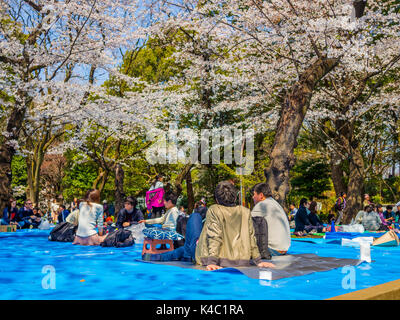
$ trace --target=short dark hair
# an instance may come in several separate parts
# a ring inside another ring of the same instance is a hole
[[[344,197],[342,196],[346,194],[346,192],[342,192],[344,191],[340,192],[340,197]]]
[[[60,205],[61,208],[66,209],[65,205]]]
[[[385,209],[389,209],[392,210],[393,208],[393,206],[389,205],[385,207],[387,208]]]
[[[380,204],[377,204],[376,207],[378,209],[384,207]]]
[[[175,205],[176,205],[178,197],[176,193],[172,191],[170,191],[164,194],[164,200],[168,202],[169,201],[170,201]]]
[[[217,186],[214,193],[215,197],[216,200],[218,204],[229,207],[233,207],[237,205],[237,200],[238,192],[234,185],[229,181],[221,181]]]
[[[270,187],[265,183],[258,183],[253,187],[253,191],[257,193],[258,194],[262,194],[266,197],[272,197],[272,193]]]
[[[125,197],[124,203],[128,202],[129,203],[134,207],[136,207],[137,203],[137,201],[135,197],[129,196],[126,199]]]
[[[301,206],[307,203],[308,200],[306,198],[302,198],[300,201],[300,206]]]

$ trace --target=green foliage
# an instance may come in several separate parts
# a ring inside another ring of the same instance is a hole
[[[292,188],[290,193],[290,197],[303,197],[310,198],[312,197],[320,199],[326,199],[326,197],[323,193],[331,189],[330,175],[329,167],[323,159],[319,158],[320,159],[307,159],[299,161],[294,167],[292,173],[292,177],[290,181]]]
[[[63,188],[63,196],[66,201],[72,201],[74,197],[83,197],[88,189],[92,188],[93,181],[97,178],[97,168],[94,163],[90,162],[85,162],[81,163],[78,161],[83,159],[75,153],[69,152],[66,154],[67,158],[67,164],[65,170],[65,175],[62,182]]]
[[[22,205],[26,197],[24,190],[27,185],[27,168],[25,158],[17,155],[13,157],[11,164],[12,174],[12,179],[11,186],[14,191],[14,196],[16,199],[18,205]]]

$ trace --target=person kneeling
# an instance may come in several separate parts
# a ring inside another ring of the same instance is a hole
[[[107,235],[103,235],[103,207],[100,203],[100,194],[99,190],[92,190],[87,191],[84,202],[80,203],[79,208],[79,216],[78,227],[75,238],[72,244],[87,245],[100,245],[104,240]],[[96,224],[98,228],[98,234],[96,231]]]

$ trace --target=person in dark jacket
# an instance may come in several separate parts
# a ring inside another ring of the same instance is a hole
[[[144,220],[143,214],[140,210],[136,208],[137,202],[137,200],[133,197],[127,197],[125,200],[124,204],[124,208],[120,211],[117,218],[116,227],[120,229],[121,228],[128,227],[133,224],[135,224],[142,220]]]
[[[31,220],[36,218],[34,215],[32,207],[33,207],[33,202],[29,199],[28,199],[24,202],[24,206],[20,208],[17,215],[16,216],[16,220],[15,220],[20,228],[28,228],[32,225]]]
[[[326,231],[322,224],[318,224],[318,220],[320,222],[319,218],[315,214],[311,216],[311,222],[310,219],[311,211],[309,215],[306,210],[309,209],[309,204],[307,199],[306,198],[302,198],[300,202],[300,205],[295,217],[295,226],[296,224],[295,231],[294,230],[295,235],[303,235],[303,233],[307,233],[314,230],[317,232],[322,232]],[[313,224],[316,223],[315,225]]]
[[[309,208],[310,212],[308,216],[309,222],[310,220],[311,225],[316,226],[323,226],[323,224],[319,218],[317,214],[317,202],[313,201],[310,204]]]
[[[199,200],[201,201],[196,202],[193,213],[194,212],[198,212],[201,216],[203,221],[204,220],[205,220],[207,209],[206,203],[204,199]]]
[[[15,221],[15,218],[18,213],[18,208],[17,208],[15,199],[11,198],[10,197],[9,204],[4,208],[3,212],[3,216],[0,220],[0,225],[4,225],[17,224]]]
[[[60,212],[59,212],[57,220],[58,220],[58,223],[65,222],[66,220],[66,219],[70,213],[70,211],[66,209],[65,205],[60,205]]]
[[[302,198],[297,212],[295,218],[295,228],[294,232],[302,232],[304,231],[306,226],[311,224],[308,218],[307,210],[308,204],[308,202],[306,198]]]

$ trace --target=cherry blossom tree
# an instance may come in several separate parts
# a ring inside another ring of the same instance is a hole
[[[68,0],[63,2],[34,0],[0,0],[0,90],[7,99],[1,99],[5,111],[2,115],[5,119],[2,142],[0,148],[0,202],[2,206],[10,193],[11,172],[10,167],[12,157],[18,149],[18,141],[23,127],[28,134],[32,131],[27,120],[28,111],[41,121],[50,121],[56,127],[72,122],[78,126],[96,119],[101,123],[108,122],[107,119],[130,118],[135,109],[135,105],[109,97],[104,88],[100,87],[98,79],[108,74],[118,74],[117,62],[124,50],[135,47],[140,39],[146,37],[139,29],[145,19],[140,10],[140,3],[122,0],[112,1],[105,0],[81,1]],[[109,120],[109,125],[115,123]]]
[[[162,38],[168,32],[181,32],[192,40],[180,46],[175,55],[177,60],[188,66],[183,73],[158,89],[146,92],[150,102],[157,101],[173,110],[173,115],[188,114],[194,119],[203,118],[207,126],[216,126],[220,110],[236,117],[231,125],[245,124],[254,126],[259,130],[274,128],[276,132],[274,143],[269,154],[271,161],[264,173],[276,199],[283,204],[289,191],[289,172],[295,162],[293,151],[297,144],[297,137],[310,106],[311,99],[324,78],[340,66],[359,72],[359,77],[367,80],[397,65],[399,52],[398,29],[395,6],[378,1],[362,1],[335,0],[329,1],[301,1],[279,0],[264,1],[250,0],[238,0],[225,2],[215,1],[200,2],[194,1],[167,1],[151,7],[158,10],[157,22],[148,28],[149,32]],[[164,90],[175,86],[176,90]],[[198,97],[208,97],[204,101]],[[194,86],[195,81],[201,85]]]

